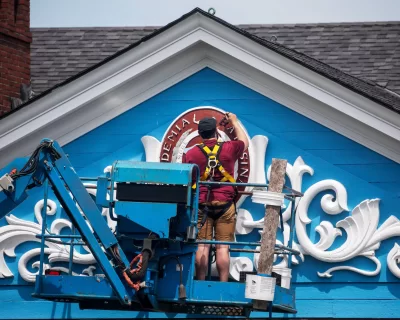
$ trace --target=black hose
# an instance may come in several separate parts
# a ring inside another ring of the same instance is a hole
[[[144,250],[142,253],[142,266],[139,272],[135,274],[133,274],[130,272],[129,271],[127,272],[126,273],[132,282],[136,282],[137,281],[142,280],[145,275],[147,271],[149,259],[151,255],[151,252],[148,250]]]
[[[118,250],[118,246],[116,245],[113,247],[111,247],[111,252],[113,257],[116,261],[119,268],[124,269],[125,267],[125,265],[120,256]]]
[[[50,153],[53,157],[53,158],[57,160],[61,157],[60,155],[54,147],[52,141],[44,141],[39,144],[39,145],[34,151],[26,163],[20,171],[15,173],[11,175],[11,178],[15,180],[19,178],[20,177],[35,173],[37,169],[39,162],[40,153],[41,153],[43,149],[49,149]]]
[[[180,284],[183,284],[183,268],[181,263],[180,262],[179,258],[176,256],[170,256],[166,258],[160,266],[160,268],[164,265],[170,260],[172,259],[176,260],[180,268]]]

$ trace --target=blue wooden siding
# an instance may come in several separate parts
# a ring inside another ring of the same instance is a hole
[[[210,69],[205,69],[70,143],[64,147],[79,174],[83,176],[100,176],[104,168],[116,160],[145,160],[144,150],[140,138],[145,135],[151,135],[160,140],[171,122],[182,112],[200,106],[212,106],[236,113],[245,126],[250,136],[261,134],[269,138],[266,159],[266,167],[270,165],[272,158],[286,158],[292,164],[299,155],[316,171],[313,176],[303,175],[303,191],[313,184],[324,179],[334,179],[340,181],[348,190],[348,205],[350,210],[366,199],[380,198],[380,225],[391,215],[400,216],[399,202],[400,192],[400,165],[277,103]],[[336,265],[321,262],[306,255],[305,262],[293,268],[293,281],[297,289],[298,317],[347,317],[352,318],[383,317],[396,318],[400,309],[400,289],[399,280],[391,274],[386,265],[386,256],[398,238],[393,238],[382,242],[376,253],[382,264],[382,269],[378,276],[369,277],[346,271],[339,271],[329,279],[317,277],[317,271],[324,271]],[[0,318],[63,318],[67,317],[82,318],[116,318],[145,317],[146,313],[135,313],[99,311],[80,311],[77,306],[36,300],[30,297],[31,288],[21,279],[0,279]],[[319,204],[322,195],[318,195],[310,206],[311,231],[324,219],[334,223],[346,217],[346,212],[336,216],[329,216],[323,213]],[[33,221],[32,210],[35,200],[25,204],[15,216]],[[363,258],[357,258],[345,265],[374,269],[375,265]],[[250,208],[254,219],[260,219],[264,213],[247,199],[243,207]],[[250,235],[237,237],[249,240],[259,240],[258,232],[254,230]],[[18,260],[6,257],[11,269],[16,273]],[[314,233],[310,238],[316,242],[319,236]],[[343,243],[339,238],[336,247]],[[18,252],[24,251],[19,247]]]
[[[264,132],[271,134],[284,140],[290,144],[343,170],[369,183],[374,184],[379,188],[395,193],[400,197],[400,166],[396,163],[341,135],[261,95],[210,69],[205,69],[125,113],[69,144],[66,148],[77,168],[81,169],[94,162],[114,153],[117,149],[122,148],[128,144],[133,143],[132,147],[137,153],[141,148],[140,138],[161,126],[166,126],[178,115],[188,109],[202,105],[209,105],[232,111],[239,115],[240,119],[260,128]],[[99,140],[103,143],[92,143]]]

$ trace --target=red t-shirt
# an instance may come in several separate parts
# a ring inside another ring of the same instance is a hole
[[[235,164],[244,151],[245,145],[243,141],[229,141],[224,143],[219,155],[219,161],[227,172],[234,178],[234,172]],[[207,165],[207,158],[197,145],[195,146],[183,155],[182,163],[190,163],[197,164],[200,169],[200,177],[204,172]],[[211,189],[209,201],[229,201],[233,200],[235,193],[234,187],[230,186],[218,186]],[[205,202],[206,200],[208,190],[207,186],[201,185],[199,192],[199,203]],[[224,177],[218,169],[215,169],[215,173],[213,179],[215,181],[219,181]],[[217,142],[216,140],[208,140],[203,142],[212,150]]]

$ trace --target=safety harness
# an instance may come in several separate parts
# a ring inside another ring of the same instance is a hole
[[[223,146],[223,142],[217,142],[212,151],[208,146],[203,143],[198,145],[200,149],[207,158],[207,165],[205,171],[201,177],[200,176],[200,181],[213,181],[213,177],[216,169],[220,171],[223,177],[219,182],[226,182],[228,181],[233,183],[237,181],[224,169],[219,159],[219,156]],[[211,190],[213,186],[209,185],[207,186],[208,190],[206,200],[206,204],[199,205],[199,207],[204,212],[203,217],[200,226],[199,230],[203,227],[208,217],[209,213],[212,213],[213,219],[216,220],[222,216],[231,206],[232,202],[218,206],[208,206]],[[237,188],[235,186],[235,192],[237,192]],[[193,186],[195,189],[196,185]]]

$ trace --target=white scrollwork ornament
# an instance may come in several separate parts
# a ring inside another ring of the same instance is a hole
[[[396,217],[391,216],[378,228],[380,212],[379,211],[379,199],[364,200],[352,210],[351,215],[336,223],[336,228],[329,221],[323,221],[317,226],[316,230],[320,235],[320,239],[318,243],[314,244],[307,235],[306,227],[311,221],[308,217],[308,208],[311,202],[318,193],[328,190],[332,190],[336,193],[335,201],[333,195],[326,195],[321,198],[321,207],[326,213],[331,215],[340,213],[344,211],[348,211],[347,204],[347,194],[346,190],[342,184],[333,180],[325,180],[317,183],[310,187],[305,193],[303,198],[298,207],[296,219],[296,231],[297,237],[302,248],[305,253],[321,261],[335,263],[348,261],[358,256],[366,257],[376,264],[375,270],[370,271],[357,268],[350,266],[340,266],[331,268],[323,272],[318,272],[319,277],[331,277],[333,271],[344,270],[356,272],[368,276],[375,276],[381,271],[381,262],[375,256],[375,251],[380,247],[380,242],[391,237],[400,235],[400,222]],[[342,229],[346,232],[347,237],[345,242],[339,247],[333,250],[329,250],[337,237],[342,235]]]
[[[297,209],[295,229],[298,243],[294,242],[293,247],[301,252],[300,259],[292,255],[292,263],[297,264],[304,260],[304,255],[309,255],[318,260],[330,263],[344,263],[356,257],[363,257],[375,263],[375,270],[365,270],[347,265],[339,265],[322,272],[316,272],[321,277],[332,277],[332,273],[341,270],[351,271],[367,276],[376,276],[381,270],[381,262],[375,256],[375,252],[380,246],[381,242],[391,237],[400,236],[400,220],[394,216],[390,216],[379,228],[379,199],[372,199],[364,200],[354,208],[349,216],[333,225],[330,221],[322,220],[314,230],[320,235],[318,243],[313,243],[307,233],[307,226],[312,222],[308,215],[310,204],[319,193],[327,191],[333,191],[335,195],[325,194],[322,198],[320,204],[322,211],[329,215],[336,215],[349,210],[347,204],[347,191],[341,183],[335,180],[328,179],[315,183],[306,190],[302,199],[295,202]],[[6,217],[8,225],[0,227],[0,278],[14,277],[5,260],[5,254],[9,257],[16,257],[15,248],[25,242],[40,242],[36,235],[41,233],[42,225],[41,211],[45,202],[41,200],[35,204],[34,213],[35,218],[38,223],[22,220],[12,215]],[[265,183],[265,175],[258,174],[264,164],[265,153],[268,139],[261,136],[257,136],[252,139],[253,153],[251,157],[254,166],[249,181],[260,183]],[[235,233],[243,235],[248,234],[256,228],[262,233],[264,218],[254,221],[251,212],[244,208],[239,208]],[[302,176],[306,173],[313,175],[313,169],[304,163],[302,158],[298,157],[292,166],[288,163],[286,173],[294,190],[302,191]],[[49,264],[44,264],[45,271],[51,264],[70,261],[69,246],[46,241],[45,255],[48,255]],[[20,256],[18,263],[18,270],[21,276],[25,281],[34,282],[37,274],[28,270],[27,265],[30,260],[39,256],[40,248],[32,248]],[[258,266],[258,255],[255,253],[253,260],[243,257],[233,259],[230,272],[231,277],[238,281],[239,271],[249,271]],[[400,278],[400,246],[396,243],[387,256],[387,266],[394,276]],[[283,220],[284,228],[282,241],[277,240],[277,243],[287,245],[289,240],[291,230],[288,222],[291,218],[291,203],[289,203],[283,213]],[[73,252],[73,263],[87,265],[96,264],[95,260],[88,248],[83,247],[88,253]],[[147,161],[156,161],[155,155],[158,151],[156,140],[148,137],[142,140],[145,146]],[[71,229],[72,223],[66,219],[59,218],[54,220],[50,227],[50,233],[59,234],[64,227]],[[56,214],[57,204],[49,198],[46,213],[49,217]],[[276,255],[274,268],[286,268],[288,264],[287,256],[281,256],[279,262]],[[109,209],[103,209],[102,214],[113,231],[116,226],[115,222],[111,219]],[[343,230],[347,236],[346,241],[340,246],[332,250],[337,237],[343,236]],[[94,266],[90,266],[81,273],[88,275],[93,274]],[[96,195],[96,189],[88,189],[89,194]],[[69,272],[66,268],[54,266],[60,271]],[[38,269],[39,262],[35,261],[31,267]],[[110,172],[111,165],[104,170],[105,174]],[[261,148],[262,152],[253,151]],[[267,172],[268,178],[270,173],[270,167]],[[175,156],[179,157],[178,149]]]
[[[40,243],[40,239],[35,237],[42,232],[42,218],[41,214],[44,204],[44,200],[39,200],[34,207],[34,215],[38,223],[23,220],[18,218],[13,215],[6,216],[7,225],[0,228],[0,278],[6,278],[14,276],[5,261],[5,255],[12,257],[16,257],[15,251],[16,247],[25,242],[35,242]],[[44,271],[49,268],[51,264],[59,262],[68,262],[70,258],[70,247],[67,245],[45,241],[45,254],[48,255],[49,264],[44,264]],[[22,254],[18,261],[18,271],[22,279],[28,282],[35,282],[36,276],[39,272],[30,272],[27,266],[28,262],[35,257],[39,257],[40,253],[40,248],[33,248]],[[89,253],[80,253],[74,249],[73,254],[73,263],[78,264],[87,265],[97,263],[90,251],[85,245],[83,248]],[[66,219],[59,218],[54,220],[50,227],[50,233],[59,235],[62,229],[67,228],[72,229],[72,223]],[[55,214],[57,210],[57,203],[48,198],[46,214],[50,216]],[[91,266],[83,270],[82,274],[90,274],[95,267]],[[69,272],[68,268],[58,267],[54,267],[58,270],[65,272]],[[32,268],[39,269],[39,262],[35,261],[32,265]],[[95,191],[88,189],[89,193],[95,194]],[[109,218],[106,211],[102,213]],[[55,238],[59,243],[61,239]]]
[[[309,255],[318,260],[330,263],[339,263],[348,261],[358,256],[371,260],[377,267],[373,270],[365,270],[347,265],[334,267],[322,272],[316,272],[321,277],[331,277],[333,272],[343,270],[355,272],[367,276],[376,276],[381,270],[381,262],[375,256],[375,252],[379,247],[381,242],[391,237],[400,236],[400,220],[394,216],[390,216],[378,229],[380,215],[379,208],[379,199],[364,200],[352,210],[351,215],[333,225],[330,221],[322,220],[314,230],[321,236],[317,243],[313,243],[307,233],[306,226],[312,222],[308,216],[309,206],[315,197],[320,193],[326,191],[334,191],[335,195],[327,194],[322,197],[320,204],[323,211],[329,215],[336,215],[349,210],[347,204],[347,191],[341,183],[335,180],[328,179],[316,183],[307,189],[301,200],[296,200],[297,211],[295,228],[298,244],[294,241],[293,246],[301,252],[300,258],[304,262],[304,255]],[[287,176],[290,180],[293,189],[302,191],[302,177],[305,172],[313,176],[313,169],[305,164],[301,157],[298,157],[293,165],[288,164],[286,172]],[[238,234],[249,234],[254,228],[263,229],[263,218],[254,222],[251,213],[245,209],[241,209],[238,214],[238,220],[236,230]],[[400,278],[400,270],[398,264],[400,260],[400,247],[396,244],[387,257],[388,268],[395,276]],[[283,244],[287,246],[291,228],[287,222],[291,217],[291,202],[283,213],[284,230],[283,235]],[[329,250],[334,244],[336,238],[343,235],[345,231],[348,239],[338,248]],[[287,267],[287,259],[283,258],[277,265]],[[254,255],[254,265],[257,269],[257,255]],[[292,262],[296,264],[300,261],[294,257]],[[270,167],[267,172],[268,179],[270,175]],[[276,243],[282,243],[278,239]]]
[[[294,163],[293,166],[288,163],[286,169],[286,174],[290,181],[292,188],[298,191],[301,191],[302,185],[302,178],[305,173],[313,174],[313,169],[305,164],[302,158],[298,157]],[[243,209],[241,212],[239,209],[237,220],[236,231],[240,234],[249,234],[254,228],[259,229],[263,229],[264,223],[264,217],[254,222],[250,212]],[[288,246],[291,230],[288,222],[291,218],[292,205],[291,201],[285,208],[284,212],[282,214],[284,230],[283,231],[283,243],[277,239],[277,244],[282,244]],[[296,242],[293,242],[292,246],[301,252],[299,257],[301,261],[304,261],[304,256],[300,247]],[[279,264],[279,266],[286,267],[288,266],[288,258],[284,255],[279,255],[284,259]],[[296,256],[292,256],[292,263],[299,264],[300,262]],[[271,166],[267,170],[268,181],[270,177]],[[299,199],[298,199],[293,203],[297,206]],[[254,262],[256,269],[259,263]]]
[[[400,247],[396,242],[394,246],[392,249],[391,249],[387,257],[387,262],[389,270],[393,273],[392,274],[399,278],[400,278],[400,270],[399,266],[400,262]]]

